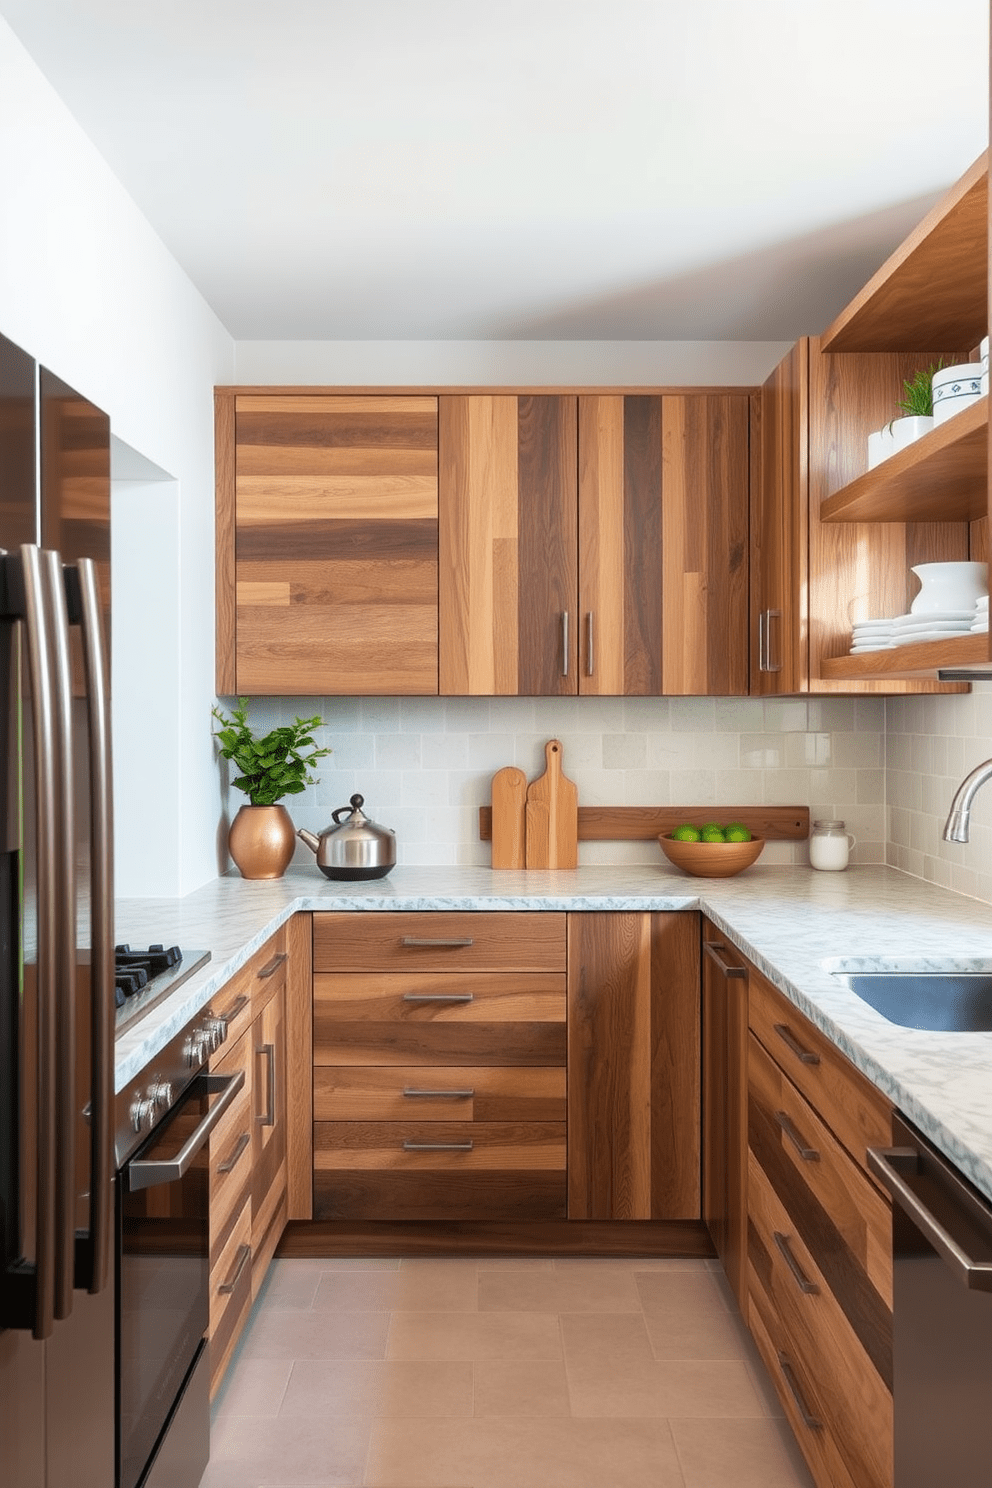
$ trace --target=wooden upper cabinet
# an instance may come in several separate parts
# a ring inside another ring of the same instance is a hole
[[[808,481],[807,462],[807,423],[809,343],[804,339],[796,344],[763,385],[752,404],[751,557],[751,692],[756,695],[793,694],[805,689],[808,681],[807,628],[806,617]]]
[[[437,399],[432,396],[240,395],[218,394],[218,691],[223,694],[437,694],[437,585],[438,563]]]
[[[440,399],[441,694],[630,695],[746,693],[747,685],[748,396],[716,393],[659,395],[455,396]]]

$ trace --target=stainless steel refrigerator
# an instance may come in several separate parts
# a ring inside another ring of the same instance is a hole
[[[104,633],[110,602],[109,427],[107,416],[0,336],[0,1483],[5,1488],[110,1488],[115,1479],[113,1073],[113,902],[109,694]]]

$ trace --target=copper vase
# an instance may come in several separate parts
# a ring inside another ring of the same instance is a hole
[[[281,804],[266,806],[242,805],[230,827],[228,843],[230,855],[243,878],[253,880],[281,878],[292,858],[295,848],[295,830],[289,814]]]

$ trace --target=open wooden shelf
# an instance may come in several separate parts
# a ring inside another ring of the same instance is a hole
[[[987,331],[988,215],[988,155],[986,151],[930,212],[825,332],[820,343],[825,352],[911,351],[923,347],[975,347]]]
[[[969,522],[987,515],[988,397],[984,397],[907,447],[831,495],[821,504],[821,522]]]
[[[961,666],[989,660],[989,634],[969,635],[903,646],[889,650],[828,658],[824,658],[821,665],[822,677],[827,680],[854,681],[891,678],[908,678],[936,673],[938,667]]]

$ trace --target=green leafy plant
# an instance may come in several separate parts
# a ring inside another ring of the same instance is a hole
[[[323,726],[320,716],[307,719],[297,717],[292,725],[274,729],[258,739],[247,721],[248,697],[239,697],[238,706],[228,718],[216,705],[211,712],[223,727],[213,733],[218,742],[221,757],[232,762],[240,774],[232,783],[234,787],[246,793],[252,806],[275,805],[283,796],[300,793],[309,785],[318,782],[310,772],[315,761],[331,753],[330,748],[318,748],[312,734],[313,729]]]
[[[931,416],[933,412],[932,380],[935,373],[943,368],[944,363],[941,361],[917,372],[911,380],[904,380],[904,398],[896,405],[908,416]]]

